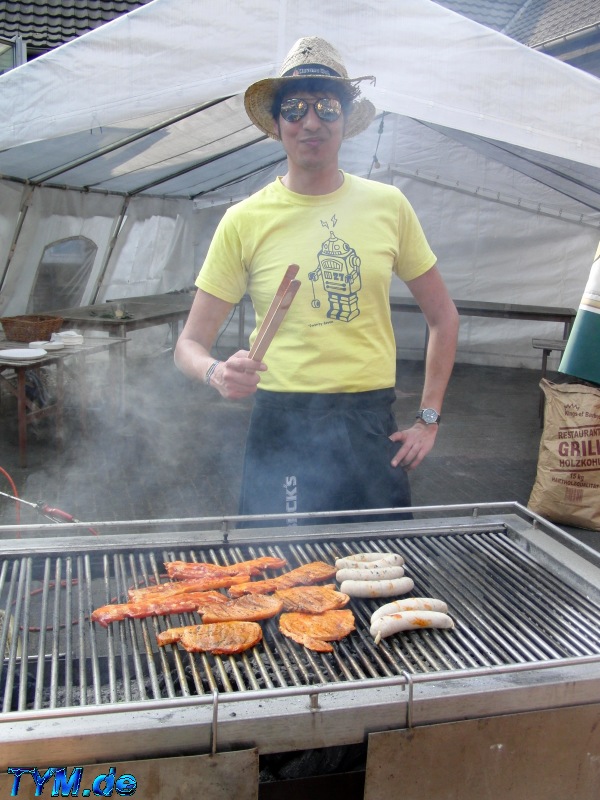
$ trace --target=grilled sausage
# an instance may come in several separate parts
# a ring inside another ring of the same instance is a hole
[[[434,628],[449,629],[454,628],[454,623],[451,617],[444,613],[425,610],[411,610],[382,617],[373,622],[370,628],[371,636],[375,637],[375,643],[379,642],[381,638],[385,638],[399,632],[427,628]]]
[[[413,597],[409,598],[405,598],[388,603],[378,608],[371,616],[371,623],[384,616],[405,611],[414,610],[427,610],[445,613],[449,612],[447,605],[444,601],[438,599],[425,597]]]
[[[377,568],[365,568],[355,569],[345,568],[337,571],[336,576],[336,580],[341,583],[346,580],[354,581],[373,580],[393,580],[404,576],[404,569],[400,566],[388,566]]]
[[[335,565],[337,569],[350,568],[372,568],[390,566],[400,566],[404,564],[404,558],[399,555],[391,553],[360,553],[337,559]]]
[[[366,598],[372,598],[396,596],[410,592],[414,587],[414,581],[407,576],[389,580],[347,580],[343,581],[340,587],[340,591],[353,597]]]

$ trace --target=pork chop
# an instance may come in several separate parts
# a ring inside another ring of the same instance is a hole
[[[229,588],[228,592],[231,597],[239,597],[246,593],[255,594],[269,594],[281,589],[291,588],[295,586],[316,584],[334,578],[337,569],[321,561],[315,561],[301,566],[277,577],[255,581],[250,581],[233,585]]]
[[[128,599],[133,602],[144,601],[158,597],[168,597],[190,592],[200,592],[229,587],[234,584],[249,581],[250,574],[246,573],[238,576],[221,576],[207,575],[187,580],[177,581],[146,587],[128,589]]]
[[[349,610],[333,610],[318,614],[309,614],[297,612],[282,613],[279,622],[279,627],[282,634],[312,650],[320,652],[332,652],[333,648],[328,642],[342,639],[355,629],[355,622],[353,613]]]
[[[269,569],[280,569],[288,564],[284,558],[266,556],[257,558],[224,566],[203,562],[187,562],[181,561],[165,562],[165,567],[169,577],[179,580],[207,576],[222,577],[242,575],[257,575]]]
[[[291,611],[316,614],[345,607],[350,600],[350,596],[338,591],[334,583],[322,586],[300,586],[287,589],[280,589],[275,592],[275,596],[283,602],[283,610],[287,612]]]
[[[133,619],[187,612],[196,612],[203,613],[217,604],[223,604],[227,602],[227,597],[218,591],[203,592],[182,594],[165,597],[156,596],[142,601],[107,605],[94,610],[91,615],[91,620],[105,627],[111,623],[129,618]]]
[[[179,642],[188,652],[209,652],[215,654],[236,654],[244,651],[254,646],[262,640],[262,629],[258,623],[245,621],[233,621],[174,628],[158,634],[157,638],[158,644],[162,646]]]
[[[225,603],[211,606],[203,615],[203,623],[213,623],[225,621],[256,621],[273,617],[282,611],[283,603],[281,599],[270,595],[252,595],[248,594],[239,598],[230,600]]]

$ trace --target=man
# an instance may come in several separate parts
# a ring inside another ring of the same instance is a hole
[[[256,396],[246,445],[240,514],[278,514],[411,506],[407,471],[416,468],[434,445],[444,397],[454,360],[459,319],[413,209],[398,189],[343,173],[337,165],[341,141],[364,130],[376,114],[373,105],[360,95],[358,83],[366,78],[350,79],[337,51],[323,39],[305,36],[292,47],[277,78],[258,81],[244,95],[247,113],[259,128],[282,143],[287,155],[287,174],[227,211],[216,231],[196,285],[200,288],[175,351],[176,364],[184,373],[213,387],[226,399]],[[391,410],[395,397],[396,348],[390,319],[389,288],[393,272],[405,281],[422,310],[430,330],[421,408],[411,426],[399,431]],[[224,361],[215,361],[210,352],[222,322],[247,291],[256,311],[257,331],[289,263],[299,264],[300,288],[263,361],[252,360],[244,349]]]

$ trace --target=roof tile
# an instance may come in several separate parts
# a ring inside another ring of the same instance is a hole
[[[510,36],[533,47],[539,46],[542,42],[558,38],[573,33],[589,26],[600,23],[600,5],[597,0],[571,0],[567,3],[562,0],[530,0],[523,12],[514,18],[508,26],[505,32]]]
[[[500,31],[507,25],[527,0],[434,0],[438,4],[495,30]]]
[[[596,0],[519,0],[435,0],[438,4],[505,34],[518,41],[531,47],[535,47],[547,40],[567,35],[591,25],[600,24],[600,3]]]
[[[147,0],[0,0],[0,37],[12,38],[19,34],[27,43],[29,50],[35,53],[43,52],[71,40],[151,1]],[[545,41],[572,33],[584,27],[600,23],[600,3],[596,0],[490,0],[435,0],[438,4],[533,47]]]
[[[63,44],[120,16],[146,4],[152,0],[62,0],[0,0],[0,36],[11,39],[19,34],[26,42],[29,49],[35,52],[45,51]]]

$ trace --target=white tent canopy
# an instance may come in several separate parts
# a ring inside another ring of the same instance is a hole
[[[227,204],[255,190],[284,170],[282,146],[263,137],[244,115],[242,93],[251,81],[274,74],[292,43],[302,35],[322,35],[343,53],[350,75],[376,74],[376,86],[362,85],[381,113],[367,131],[344,145],[341,164],[352,172],[399,185],[415,206],[454,297],[576,307],[583,293],[600,234],[600,141],[596,133],[600,111],[600,81],[426,0],[276,1],[156,0],[0,78],[0,248],[0,315],[25,312],[45,246],[73,236],[84,236],[98,247],[81,302],[181,289],[192,284],[215,226]],[[530,336],[557,335],[557,326],[470,318],[462,323],[458,360],[511,365],[537,365]],[[399,344],[400,355],[419,357],[422,340],[414,318]]]

